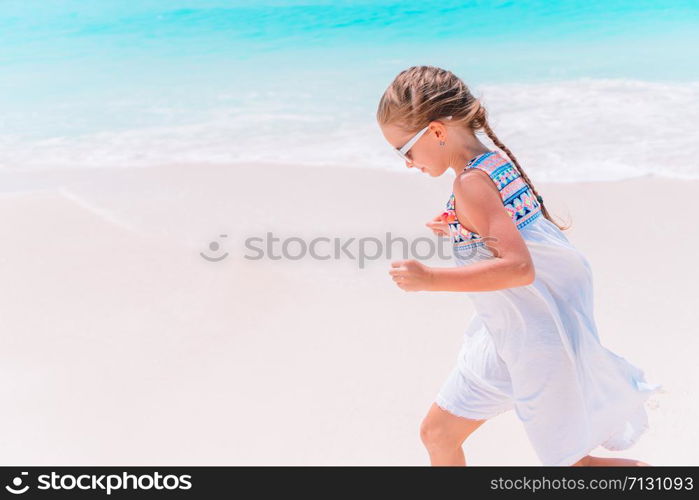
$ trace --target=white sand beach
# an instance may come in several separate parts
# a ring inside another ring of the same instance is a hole
[[[410,239],[434,236],[423,224],[442,211],[450,193],[452,176],[436,179],[418,174],[343,167],[170,165],[159,167],[0,172],[0,274],[0,309],[2,428],[1,463],[10,465],[429,465],[428,457],[418,436],[419,423],[453,364],[473,309],[464,294],[444,292],[403,292],[387,275],[391,260],[385,256],[363,263],[349,259],[246,259],[245,239],[273,233],[277,238],[383,238],[387,232]],[[633,448],[622,452],[594,449],[593,455],[635,458],[657,465],[697,465],[699,401],[696,397],[699,316],[695,254],[699,239],[694,212],[685,209],[699,188],[699,182],[648,177],[620,181],[558,184],[534,181],[550,212],[574,223],[565,235],[588,256],[594,272],[596,321],[604,345],[643,369],[649,382],[662,383],[666,392],[648,402],[650,428]],[[468,465],[540,465],[514,412],[508,412],[486,423],[468,439],[464,448]],[[433,256],[431,265],[450,266],[450,262]],[[216,263],[202,258],[201,252],[215,258],[230,254]]]

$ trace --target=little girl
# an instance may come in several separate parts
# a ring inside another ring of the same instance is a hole
[[[420,437],[428,451],[432,465],[466,465],[461,443],[488,419],[514,408],[543,466],[649,465],[636,460],[595,457],[588,454],[599,445],[609,450],[623,450],[632,446],[649,426],[643,402],[653,393],[662,391],[662,385],[646,383],[643,371],[601,345],[593,315],[593,279],[588,259],[572,245],[548,213],[542,199],[510,150],[500,141],[489,126],[485,109],[458,77],[446,70],[431,66],[415,66],[399,73],[380,99],[376,116],[383,135],[410,167],[436,178],[451,168],[457,174],[444,212],[427,224],[436,234],[451,236],[455,268],[431,268],[415,260],[394,261],[389,273],[400,288],[407,291],[459,291],[468,293],[477,311],[465,332],[456,363],[420,425]],[[499,150],[488,150],[474,134],[482,128]]]

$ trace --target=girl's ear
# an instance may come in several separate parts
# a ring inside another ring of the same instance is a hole
[[[435,134],[438,138],[442,140],[446,140],[447,132],[447,127],[444,123],[438,122],[434,125],[436,126]]]

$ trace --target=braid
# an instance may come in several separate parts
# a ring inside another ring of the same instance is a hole
[[[535,196],[541,207],[542,213],[544,217],[552,222],[562,230],[570,229],[571,225],[563,226],[553,220],[545,206],[542,196],[538,193],[533,184],[528,177],[513,154],[499,139],[493,131],[488,122],[485,116],[485,109],[479,104],[483,114],[482,121],[482,127],[486,134],[498,148],[506,153],[525,182],[530,188]]]

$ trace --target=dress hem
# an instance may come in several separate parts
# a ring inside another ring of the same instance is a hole
[[[478,415],[474,413],[469,413],[457,408],[452,404],[448,402],[443,398],[439,395],[434,398],[433,402],[442,409],[450,413],[455,416],[475,420],[488,420],[503,413],[510,410],[503,410],[488,416]]]
[[[612,431],[599,443],[587,449],[584,453],[573,455],[575,460],[567,459],[551,465],[558,466],[570,466],[589,454],[593,450],[601,446],[610,451],[622,451],[630,448],[637,444],[640,439],[650,427],[647,419],[641,426],[637,428],[628,443],[623,446],[606,446],[603,444],[612,438],[618,431],[616,430]],[[644,405],[650,396],[658,392],[662,392],[662,385],[656,385],[652,390],[648,392],[642,402],[631,411],[626,417],[621,419],[622,422],[626,422],[632,418],[635,413],[640,410],[645,411]],[[613,429],[618,429],[618,426]]]

